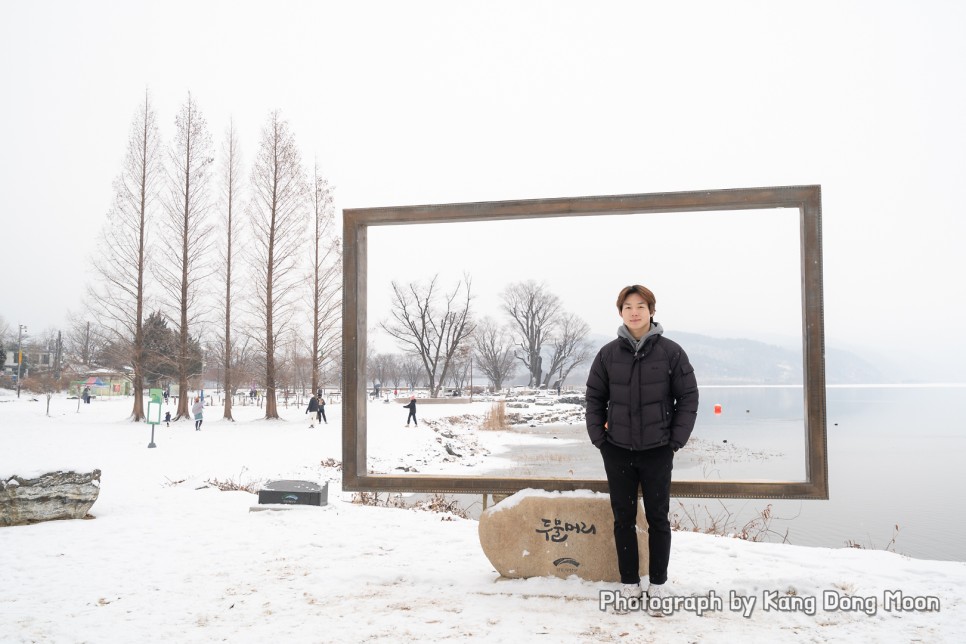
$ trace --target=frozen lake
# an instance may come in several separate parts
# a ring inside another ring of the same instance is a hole
[[[731,513],[731,522],[741,526],[771,502],[774,517],[770,527],[797,545],[841,547],[850,541],[867,548],[886,548],[899,525],[893,550],[919,558],[966,561],[966,517],[962,515],[961,473],[966,457],[966,422],[962,417],[966,386],[960,385],[829,387],[827,391],[828,447],[830,497],[829,501],[799,500],[672,499],[672,512],[719,517]],[[782,480],[804,479],[804,438],[802,389],[798,387],[701,387],[701,411],[691,442],[675,459],[674,480],[752,478]],[[589,443],[584,426],[577,424],[520,429],[553,439],[554,446],[526,445],[514,447],[502,456],[512,458],[515,465],[493,473],[510,476],[553,476],[583,478],[604,478],[598,451]],[[723,407],[720,416],[712,413],[715,402]]]

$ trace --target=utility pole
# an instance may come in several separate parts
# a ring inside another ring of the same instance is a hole
[[[62,347],[62,332],[58,331],[55,356],[55,370],[54,374],[55,380],[59,383],[61,376]]]

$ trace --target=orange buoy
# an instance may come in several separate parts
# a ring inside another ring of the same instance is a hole
[[[719,416],[722,412],[722,405],[720,404],[714,404],[714,414]]]

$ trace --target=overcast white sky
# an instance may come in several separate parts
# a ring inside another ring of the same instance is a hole
[[[808,184],[823,185],[826,335],[830,343],[906,361],[918,371],[930,361],[938,379],[957,378],[966,359],[963,275],[966,264],[960,245],[966,234],[960,186],[966,174],[966,5],[959,2],[540,2],[352,2],[101,2],[6,3],[0,23],[0,203],[4,275],[0,314],[10,327],[53,328],[80,305],[87,262],[110,205],[131,122],[147,85],[169,139],[177,110],[191,90],[218,142],[230,116],[241,130],[247,162],[254,153],[261,126],[272,109],[281,108],[303,149],[308,168],[315,157],[336,188],[336,208]],[[504,251],[493,265],[512,279],[546,279],[570,308],[607,334],[619,323],[611,302],[620,286],[637,281],[655,287],[661,319],[670,328],[701,332],[757,325],[756,333],[787,333],[786,290],[788,266],[772,230],[755,229],[747,247],[764,253],[756,265],[742,249],[714,249],[714,232],[704,224],[667,239],[648,237],[649,227],[636,222],[600,239],[546,222],[527,242],[542,263]],[[413,249],[411,258],[431,259],[435,241]],[[756,287],[732,288],[745,274]]]

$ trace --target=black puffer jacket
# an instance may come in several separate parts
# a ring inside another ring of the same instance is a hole
[[[601,348],[593,362],[588,379],[586,396],[587,406],[586,420],[588,433],[593,444],[599,448],[606,440],[625,449],[642,450],[670,444],[676,449],[686,444],[694,427],[699,395],[694,371],[684,350],[676,343],[663,337],[659,331],[646,339],[637,354],[629,340],[620,337]]]

